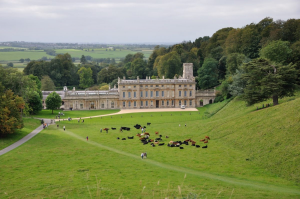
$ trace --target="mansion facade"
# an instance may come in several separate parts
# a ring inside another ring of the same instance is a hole
[[[123,79],[118,78],[118,88],[115,87],[106,91],[76,91],[74,87],[73,90],[68,90],[65,86],[64,91],[56,92],[61,96],[63,103],[61,108],[67,109],[78,110],[110,109],[137,109],[160,108],[181,108],[183,104],[187,108],[193,108],[213,103],[215,96],[215,90],[204,90],[196,91],[196,85],[195,78],[193,75],[193,63],[183,63],[183,76],[178,78],[174,77],[174,79],[152,79],[147,76],[145,80],[138,77],[134,80],[126,80],[124,76]],[[43,100],[45,101],[46,97],[53,91],[43,91]]]

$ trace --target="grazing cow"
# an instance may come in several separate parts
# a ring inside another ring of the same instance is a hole
[[[118,136],[117,139],[120,139]]]
[[[110,128],[105,128],[102,130],[108,131],[109,129]]]
[[[201,142],[206,141],[206,139],[202,139],[200,140]]]
[[[209,136],[205,136],[206,139],[210,140],[210,137]]]
[[[147,123],[147,126],[150,126],[151,123]]]
[[[185,142],[185,145],[189,145],[189,143],[187,142]]]
[[[161,138],[157,138],[154,140],[163,140]]]
[[[166,136],[166,138],[169,138],[169,136]]]
[[[192,146],[195,146],[195,144],[192,144]]]
[[[130,131],[130,128],[126,128],[127,131]]]
[[[130,137],[128,135],[128,139],[134,139],[134,136]]]
[[[163,135],[159,135],[161,139],[162,136]]]
[[[155,141],[154,144],[159,144],[159,142],[157,141]]]
[[[166,143],[159,143],[159,146],[161,146],[165,144]]]
[[[141,134],[138,133],[136,136],[141,137]]]
[[[184,149],[184,147],[180,147],[180,149]]]
[[[206,146],[201,147],[203,148],[207,148],[207,144]]]
[[[144,130],[146,127],[147,126],[143,126]]]
[[[143,133],[146,135],[150,135],[149,136],[151,135],[147,132]]]
[[[251,159],[246,159],[246,161],[249,161]]]
[[[155,134],[159,134],[159,132],[155,132]]]
[[[184,141],[186,141],[187,142],[192,140],[190,139],[188,139]]]
[[[196,148],[200,148],[200,145],[196,145]]]
[[[173,144],[171,144],[171,147],[175,147],[175,145]]]
[[[205,141],[204,142],[204,143],[208,143],[208,140],[207,140]]]
[[[116,130],[116,128],[111,127],[112,130]]]
[[[142,137],[138,139],[142,140],[146,140],[146,138],[144,137]]]
[[[126,138],[122,138],[122,140],[126,140]]]

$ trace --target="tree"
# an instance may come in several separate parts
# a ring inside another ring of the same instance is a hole
[[[277,41],[273,41],[271,42],[265,47],[261,49],[260,54],[261,57],[266,58],[277,63],[283,63],[281,64],[288,63],[289,58],[291,55],[292,51],[289,46],[289,42],[288,41],[284,41],[278,40]]]
[[[286,65],[277,64],[273,64],[268,60],[263,58],[259,58],[247,63],[243,64],[242,68],[245,72],[242,78],[246,83],[242,97],[246,101],[248,105],[251,105],[268,99],[273,97],[273,105],[278,105],[278,99],[287,96],[293,96],[296,86],[297,76],[297,72],[298,72],[292,64]]]
[[[232,53],[228,55],[226,61],[227,74],[235,75],[233,74],[235,74],[237,69],[242,65],[242,63],[249,61],[244,54],[234,53]]]
[[[87,88],[93,85],[94,83],[94,81],[92,77],[92,72],[91,68],[88,68],[82,67],[77,71],[79,72],[77,72],[80,78],[80,82],[79,86],[82,88]]]
[[[16,95],[10,90],[4,91],[4,88],[0,82],[0,135],[3,136],[7,134],[9,134],[14,133],[16,129],[20,129],[24,126],[20,110],[24,108],[25,103],[22,97],[20,97]]]
[[[81,65],[82,64],[86,64],[87,62],[87,61],[84,55],[83,54],[80,60]]]
[[[22,63],[24,63],[24,59],[22,57],[19,61]]]
[[[33,92],[29,97],[28,102],[30,108],[29,113],[32,114],[36,114],[40,111],[41,111],[43,107],[42,105],[42,101],[40,96],[37,92]]]
[[[59,109],[62,103],[61,97],[55,92],[51,92],[53,93],[50,93],[46,99],[46,108],[52,110],[52,114],[53,114],[53,110],[55,109]]]
[[[8,68],[9,67],[13,67],[13,63],[12,62],[8,62],[10,63],[7,63]]]
[[[217,74],[218,61],[212,58],[206,58],[202,66],[198,71],[198,84],[201,89],[206,89],[210,88],[214,86],[218,83],[218,72]]]
[[[44,75],[41,81],[41,90],[46,91],[53,91],[55,90],[55,86],[51,78],[47,75],[45,77]]]

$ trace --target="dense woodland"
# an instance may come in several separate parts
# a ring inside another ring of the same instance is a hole
[[[60,54],[50,61],[30,61],[22,73],[9,69],[1,68],[1,73],[5,74],[0,82],[4,87],[2,95],[5,89],[10,89],[17,95],[23,97],[27,105],[27,112],[33,113],[40,108],[29,107],[29,101],[40,97],[40,90],[51,90],[60,89],[64,86],[75,87],[83,89],[108,89],[108,83],[112,86],[117,84],[117,78],[125,76],[129,79],[134,79],[138,76],[142,79],[148,76],[154,78],[158,77],[173,78],[182,74],[182,63],[193,63],[198,89],[209,89],[221,84],[215,102],[234,96],[241,95],[248,105],[273,97],[274,106],[278,103],[278,98],[288,95],[292,95],[300,81],[300,19],[290,19],[286,21],[279,20],[275,21],[268,17],[256,24],[252,23],[240,28],[227,27],[216,31],[211,37],[207,36],[197,38],[194,42],[187,41],[168,47],[156,46],[147,61],[142,53],[129,54],[117,64],[114,60],[93,60],[83,55],[80,60],[80,64],[74,64],[72,57],[68,54]],[[10,76],[14,76],[15,83]],[[27,88],[30,84],[34,84],[30,88]]]

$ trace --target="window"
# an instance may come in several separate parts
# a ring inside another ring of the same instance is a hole
[[[92,109],[96,108],[94,106],[94,102],[91,102],[90,107]]]
[[[184,91],[184,96],[187,96],[187,91]]]
[[[125,86],[122,87],[125,88]]]
[[[169,100],[167,100],[167,106],[169,106]]]
[[[164,97],[164,91],[162,91],[162,97]]]
[[[101,108],[105,109],[104,108],[104,103],[102,103],[101,106]]]
[[[188,96],[192,96],[192,91],[190,91],[190,95]]]
[[[178,86],[181,87],[181,85]]]
[[[114,108],[114,102],[112,100],[111,104],[111,108]]]
[[[150,87],[153,87],[153,85],[150,85]]]
[[[145,91],[145,97],[148,97],[148,91]]]
[[[179,91],[179,97],[181,97],[181,91]]]
[[[172,91],[172,97],[174,97],[174,91]]]
[[[133,87],[136,88],[136,86]]]
[[[192,87],[192,85],[188,85],[191,87]]]
[[[131,106],[131,102],[129,100],[128,102],[128,106],[130,107]]]
[[[146,106],[148,106],[148,101],[146,101]]]
[[[163,87],[164,87],[164,85],[160,86]]]
[[[172,100],[172,106],[174,106],[174,100]]]
[[[164,101],[162,101],[162,106],[164,106]]]
[[[159,85],[156,85],[156,87],[159,87]]]
[[[136,101],[134,101],[134,107],[136,107]]]
[[[156,97],[159,97],[159,91],[156,91]]]
[[[147,87],[148,87],[148,85],[144,86]]]
[[[143,91],[140,91],[140,97],[143,97]]]
[[[192,106],[192,100],[190,100],[190,106]]]
[[[153,97],[153,91],[150,91],[150,97]]]
[[[134,92],[134,98],[136,98],[136,92]]]
[[[153,106],[153,101],[151,101],[151,106]]]
[[[125,92],[123,92],[123,98],[125,98]]]
[[[140,87],[143,87],[143,85],[140,85]]]
[[[132,97],[131,96],[131,92],[128,92],[128,98]]]
[[[179,100],[179,106],[181,106],[181,100]]]
[[[83,104],[80,104],[80,109],[83,109]]]
[[[143,106],[143,101],[139,102],[141,103],[141,106]]]
[[[125,107],[125,101],[123,101],[123,107]]]
[[[187,87],[187,85],[184,85],[184,87]]]
[[[187,104],[187,100],[184,100],[184,104],[186,107]]]

